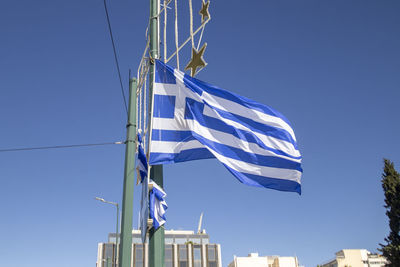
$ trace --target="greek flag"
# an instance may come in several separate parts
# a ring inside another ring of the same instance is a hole
[[[140,177],[142,183],[144,179],[148,174],[148,169],[147,158],[144,151],[143,146],[142,137],[140,133],[138,133],[137,136],[137,157],[138,161],[137,168],[138,174]]]
[[[140,223],[141,235],[142,243],[145,243],[146,239],[147,227],[147,220],[149,216],[149,205],[148,182],[148,168],[147,159],[143,148],[142,137],[139,132],[137,135],[137,164],[138,176],[140,176],[142,185],[141,207],[140,212]]]
[[[149,183],[153,185],[153,187],[150,193],[150,199],[149,204],[150,212],[150,216],[153,220],[153,227],[156,229],[163,225],[166,221],[165,214],[167,207],[168,209],[167,204],[165,200],[166,194],[161,187],[156,184],[156,183],[152,181]]]
[[[210,158],[216,158],[241,182],[248,185],[301,193],[301,155],[298,149],[295,134],[288,120],[277,111],[267,106],[191,77],[167,65],[156,59],[156,68],[153,92],[154,91],[152,125],[150,151],[150,164],[154,165]]]

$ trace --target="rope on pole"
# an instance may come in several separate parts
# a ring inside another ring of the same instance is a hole
[[[175,37],[176,55],[177,67],[178,71],[180,69],[179,65],[179,53],[178,36],[178,13],[177,4],[177,0],[175,0]],[[169,60],[165,61],[168,62],[168,61]]]

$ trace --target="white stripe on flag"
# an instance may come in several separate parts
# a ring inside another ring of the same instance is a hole
[[[178,130],[191,129],[196,133],[210,140],[211,141],[220,143],[222,139],[225,143],[229,143],[230,146],[238,148],[251,153],[270,156],[278,156],[277,154],[272,151],[269,151],[262,148],[257,144],[247,142],[234,136],[230,134],[208,128],[203,126],[194,120],[190,121],[192,125],[192,127],[187,126],[185,127],[180,126],[180,123],[173,119],[153,118],[153,126],[155,129],[172,130]],[[261,135],[260,136],[256,134],[267,146],[274,148],[274,143],[270,142],[273,141],[278,142],[278,149],[296,157],[301,156],[297,150],[291,151],[280,145],[279,140],[277,141],[272,138],[271,139],[265,138]],[[160,144],[153,140],[151,144],[151,151],[155,153]],[[280,157],[292,160],[298,162],[302,159],[295,159],[281,155],[278,155]],[[179,143],[177,142],[167,142],[163,141],[166,143]],[[163,152],[166,153],[176,153],[171,151],[169,152]],[[189,120],[183,120],[187,123],[189,123]],[[169,147],[171,145],[165,145]]]
[[[200,142],[196,140],[192,140],[187,142],[175,142],[157,141],[153,140],[152,143],[152,153],[178,153],[184,150],[199,148],[204,148],[204,147]]]

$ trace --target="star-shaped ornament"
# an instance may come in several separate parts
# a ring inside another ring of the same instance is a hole
[[[198,68],[203,68],[208,64],[204,61],[203,56],[203,55],[207,46],[207,42],[206,44],[205,42],[198,52],[195,48],[192,48],[192,57],[190,61],[186,67],[185,66],[185,71],[189,69],[191,69],[191,75],[193,78],[196,73],[197,69]]]
[[[210,2],[208,2],[210,1],[204,2],[204,0],[202,2],[202,7],[200,11],[199,12],[199,13],[202,17],[202,22],[203,22],[207,19],[205,18],[210,18],[210,15],[208,10]]]

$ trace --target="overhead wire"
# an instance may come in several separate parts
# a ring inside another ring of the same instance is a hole
[[[107,5],[106,4],[106,0],[104,0],[104,7],[105,9],[108,26],[110,36],[112,43],[113,51],[117,69],[118,74],[121,88],[125,109],[128,116],[128,110],[127,103],[124,90],[119,64],[114,40],[112,30],[109,16],[108,11]]]
[[[34,150],[60,149],[66,148],[83,147],[99,146],[110,145],[114,145],[125,144],[125,142],[119,141],[115,142],[95,143],[87,144],[83,144],[63,145],[51,146],[33,147],[11,148],[4,149],[0,149],[0,153],[3,152],[27,151]],[[122,94],[125,108],[128,116],[128,110],[126,98],[119,65],[118,56],[114,39],[107,5],[105,0],[103,0],[109,32],[110,37],[112,44],[114,57],[117,70]],[[148,47],[148,43],[147,41],[146,50]],[[130,69],[129,71],[129,79],[130,77]],[[162,9],[160,13],[163,11]]]
[[[63,145],[52,146],[32,147],[14,148],[4,149],[0,149],[0,153],[3,152],[8,152],[23,151],[36,150],[55,149],[69,148],[80,147],[100,146],[109,145],[116,145],[125,144],[125,142],[119,141],[117,142],[111,142],[99,143],[83,144]]]

